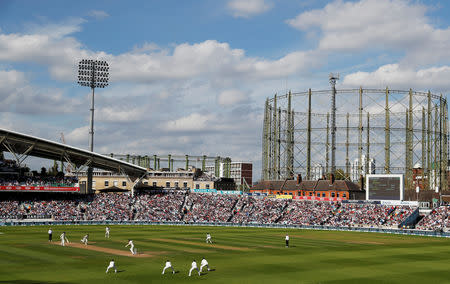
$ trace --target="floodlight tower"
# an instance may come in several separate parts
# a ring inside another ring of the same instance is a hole
[[[83,59],[79,62],[78,77],[78,83],[82,86],[90,87],[92,89],[91,106],[90,110],[91,112],[90,127],[90,131],[89,150],[93,153],[94,139],[94,92],[95,88],[103,88],[108,86],[109,76],[109,66],[107,62],[98,60]],[[87,185],[87,189],[88,193],[92,193],[92,175],[93,169],[90,165],[88,169]]]
[[[336,167],[335,162],[336,140],[336,91],[335,84],[336,86],[336,81],[339,80],[339,74],[336,74],[330,73],[329,77],[329,81],[331,86],[331,119],[331,172],[334,176],[335,175]]]

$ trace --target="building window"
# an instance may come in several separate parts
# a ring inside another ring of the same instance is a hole
[[[324,193],[322,193],[322,197],[325,197],[326,194]]]
[[[146,181],[142,184],[147,185],[148,185],[148,181]]]
[[[210,185],[208,184],[206,184],[206,189],[210,189]]]
[[[312,196],[312,192],[309,192],[309,196]]]
[[[195,185],[196,189],[200,189],[200,184],[197,184]]]
[[[166,188],[170,188],[170,182],[168,181],[166,181],[166,186],[165,184]]]
[[[179,183],[177,180],[174,184],[175,188],[178,188],[179,187]]]
[[[152,184],[153,187],[157,187],[157,182],[155,181],[153,181]]]
[[[343,193],[342,196],[344,198],[346,198],[346,193]]]
[[[113,181],[113,186],[117,187],[118,185],[118,181]]]
[[[104,186],[109,186],[109,181],[106,180],[104,183]]]
[[[331,192],[331,197],[335,198],[333,197],[335,197],[335,192]]]
[[[127,183],[126,185],[126,181],[122,181],[122,186],[125,187],[126,187]],[[148,182],[143,183],[145,184]]]
[[[188,183],[187,182],[183,182],[183,187],[186,188],[188,187]]]
[[[317,197],[320,197],[320,193],[317,193]]]
[[[337,195],[338,199],[340,196],[338,192]]]

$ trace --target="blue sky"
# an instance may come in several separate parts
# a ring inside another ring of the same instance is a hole
[[[2,127],[56,140],[63,131],[68,144],[86,148],[88,144],[89,105],[89,89],[75,85],[77,62],[84,57],[106,60],[111,64],[111,86],[96,93],[96,151],[103,153],[172,154],[212,155],[229,156],[234,160],[249,160],[256,164],[255,178],[259,177],[263,106],[265,98],[289,89],[296,91],[328,88],[328,72],[338,72],[342,75],[337,87],[408,88],[446,94],[450,88],[450,32],[448,16],[450,9],[449,1],[365,0],[356,1],[256,0],[125,1],[18,1],[0,0],[0,97],[4,103],[0,107],[0,123]]]

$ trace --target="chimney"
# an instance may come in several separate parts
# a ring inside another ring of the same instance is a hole
[[[362,175],[360,175],[360,187],[363,191],[365,188],[364,176]]]
[[[334,174],[330,174],[330,178],[329,179],[331,182],[331,184],[334,184],[335,180],[335,178]]]
[[[298,174],[297,177],[297,185],[298,185],[302,182],[302,178],[301,174]]]

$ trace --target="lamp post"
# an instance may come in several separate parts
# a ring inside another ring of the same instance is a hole
[[[107,62],[98,60],[83,59],[79,62],[78,75],[78,83],[82,86],[90,87],[92,91],[91,106],[90,110],[91,112],[90,127],[90,131],[89,150],[93,153],[94,139],[94,92],[95,88],[103,88],[108,86],[109,76],[109,66]],[[87,192],[90,193],[92,192],[92,177],[93,169],[90,165],[88,169],[87,184]]]

